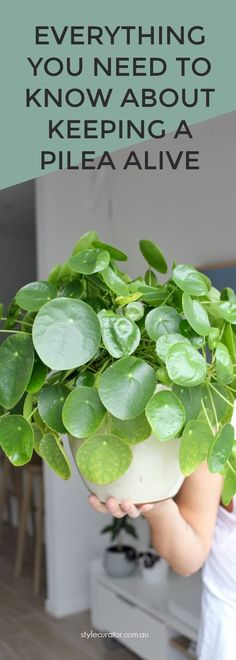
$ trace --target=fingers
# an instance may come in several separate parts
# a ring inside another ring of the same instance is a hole
[[[109,497],[106,501],[106,503],[104,503],[100,502],[98,498],[94,495],[90,495],[88,498],[89,502],[94,510],[98,512],[105,513],[110,513],[115,517],[120,518],[126,515],[124,511],[122,510],[114,497]]]
[[[122,500],[120,506],[125,513],[127,515],[132,518],[135,518],[139,516],[140,514],[140,510],[138,506],[134,505],[132,501],[128,500]]]
[[[132,518],[136,518],[142,513],[149,511],[153,508],[153,504],[134,505],[132,501],[128,500],[122,500],[119,505],[117,501],[114,497],[107,498],[106,503],[100,502],[98,498],[94,495],[90,495],[88,498],[89,503],[95,511],[103,513],[111,513],[115,517],[119,518],[123,517],[127,515]]]
[[[95,511],[103,513],[107,513],[107,509],[105,504],[101,503],[95,495],[90,495],[88,498],[88,500],[90,504]]]

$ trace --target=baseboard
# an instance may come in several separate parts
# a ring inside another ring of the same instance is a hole
[[[46,599],[45,604],[45,608],[48,613],[56,618],[60,618],[81,612],[82,611],[89,609],[90,606],[89,599],[81,599],[77,598],[79,599],[65,601],[58,603],[49,599]]]

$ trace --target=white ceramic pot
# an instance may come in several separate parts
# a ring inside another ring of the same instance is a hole
[[[130,546],[125,545],[119,550],[116,545],[112,545],[105,549],[103,557],[104,561],[104,566],[106,571],[110,576],[115,577],[127,577],[133,573],[135,569],[137,564],[137,560],[135,554],[135,550]]]
[[[152,502],[172,497],[178,492],[184,480],[184,476],[181,472],[179,464],[179,459],[180,439],[175,439],[163,442],[159,441],[155,436],[151,436],[142,442],[130,446],[133,454],[132,462],[125,474],[109,484],[103,485],[94,484],[86,479],[81,475],[82,479],[90,492],[96,495],[102,503],[110,496],[114,496],[119,502],[123,499],[131,499],[135,504]],[[75,438],[69,438],[69,441],[72,453],[75,459],[78,448],[83,440]]]
[[[168,564],[165,560],[160,557],[156,560],[152,566],[145,567],[145,554],[139,558],[139,572],[142,578],[146,581],[150,583],[155,583],[155,584],[166,581],[168,573]],[[146,554],[150,553],[150,549],[148,549]],[[157,555],[153,552],[154,557]]]

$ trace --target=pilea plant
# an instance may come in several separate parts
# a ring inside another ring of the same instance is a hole
[[[107,525],[101,529],[102,534],[106,533],[110,533],[110,538],[111,542],[116,541],[117,547],[121,550],[124,546],[122,538],[122,533],[125,532],[130,535],[137,540],[138,536],[135,528],[128,520],[128,515],[118,518],[113,517],[111,524]]]
[[[227,504],[236,491],[236,447],[232,419],[236,389],[236,296],[232,289],[216,290],[206,276],[190,265],[175,264],[165,284],[158,282],[156,272],[167,273],[167,264],[159,248],[152,241],[140,240],[140,249],[149,267],[145,276],[132,279],[118,267],[117,263],[126,261],[127,257],[121,250],[100,241],[96,232],[89,232],[77,242],[66,264],[55,266],[46,280],[30,283],[17,292],[5,315],[2,308],[2,332],[8,335],[0,347],[0,445],[15,467],[31,461],[33,450],[64,479],[70,478],[70,464],[61,439],[64,434],[83,439],[76,454],[76,461],[82,476],[94,483],[105,484],[116,480],[128,470],[132,460],[132,445],[143,442],[153,433],[159,443],[181,436],[180,464],[183,475],[190,475],[202,461],[208,460],[209,471],[222,473],[224,477],[223,501]],[[158,391],[159,384],[166,386]]]

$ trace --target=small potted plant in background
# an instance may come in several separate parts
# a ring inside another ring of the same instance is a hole
[[[105,549],[104,560],[104,565],[107,572],[110,576],[117,577],[126,577],[134,572],[138,555],[136,549],[132,546],[123,543],[123,536],[124,532],[130,535],[137,540],[138,536],[135,527],[128,521],[128,517],[127,515],[120,518],[112,517],[112,522],[101,530],[101,533],[111,533],[111,542],[116,541],[116,543],[109,546]]]
[[[209,471],[220,472],[224,477],[223,502],[227,505],[236,492],[236,448],[233,411],[236,392],[236,296],[232,289],[216,290],[207,276],[189,264],[174,264],[164,284],[159,282],[156,273],[167,273],[167,262],[157,245],[148,240],[140,240],[141,252],[148,265],[147,273],[133,279],[117,265],[127,260],[127,255],[118,248],[102,242],[95,232],[88,232],[76,244],[66,264],[54,266],[47,280],[30,283],[19,289],[5,314],[1,306],[1,332],[8,336],[0,346],[0,446],[13,464],[19,466],[31,461],[34,450],[61,478],[68,479],[71,473],[65,437],[69,436],[72,453],[84,484],[104,502],[110,494],[118,499],[131,499],[136,503],[159,500],[174,496],[185,478],[207,459]]]
[[[139,567],[141,575],[143,579],[151,583],[163,582],[166,579],[168,570],[168,563],[157,554],[151,545],[147,550],[139,552]]]

